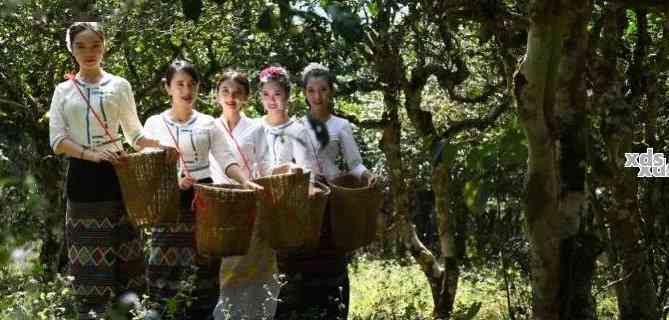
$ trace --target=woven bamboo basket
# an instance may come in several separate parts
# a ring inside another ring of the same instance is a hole
[[[256,209],[256,195],[254,190],[245,189],[239,185],[223,184],[194,184],[196,194],[195,203],[195,235],[197,250],[199,254],[206,256],[225,257],[223,256],[243,255],[247,253],[252,235]]]
[[[383,196],[381,191],[377,188],[371,188],[359,181],[359,179],[351,175],[345,175],[336,178],[329,182],[332,192],[330,199],[330,212],[331,228],[335,247],[339,250],[346,251],[352,251],[356,249],[367,245],[374,240],[376,233],[376,219],[382,204]]]
[[[319,245],[324,216],[331,191],[329,187],[324,184],[319,182],[316,182],[310,185],[310,189],[313,188],[320,189],[321,193],[317,193],[315,197],[308,199],[309,205],[308,225],[305,231],[305,237],[304,250],[313,250],[317,249]]]
[[[308,194],[309,182],[309,173],[299,172],[280,174],[257,178],[255,182],[263,186],[264,190],[258,193],[259,197],[259,229],[261,238],[267,241],[270,247],[278,251],[295,251],[304,248],[306,232],[310,227]]]
[[[131,223],[137,226],[153,225],[165,221],[176,220],[179,215],[179,193],[177,181],[177,176],[175,172],[177,156],[176,152],[172,150],[160,150],[156,149],[148,152],[131,153],[123,162],[114,166],[121,188],[125,204]]]

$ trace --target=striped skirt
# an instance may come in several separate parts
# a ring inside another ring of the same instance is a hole
[[[193,319],[202,320],[211,318],[218,299],[219,289],[218,275],[220,266],[220,258],[208,257],[197,254],[194,239],[194,217],[190,208],[193,197],[193,190],[182,191],[181,197],[182,201],[179,222],[160,225],[152,227],[149,248],[149,253],[147,265],[147,275],[150,299],[159,305],[157,312],[164,314],[173,313],[176,319]],[[211,182],[211,179],[198,182]]]
[[[67,178],[67,203],[65,233],[69,264],[69,272],[74,278],[73,284],[78,303],[79,319],[94,319],[102,317],[114,298],[131,292],[141,296],[145,289],[143,253],[143,243],[138,231],[129,223],[116,176],[112,166],[107,163],[99,164],[77,159],[70,159]]]
[[[300,319],[348,319],[350,285],[347,270],[349,254],[335,249],[330,228],[330,208],[328,204],[322,227],[319,247],[315,252],[296,254],[277,253],[279,273],[285,273],[284,285],[280,291],[275,319],[279,320]]]

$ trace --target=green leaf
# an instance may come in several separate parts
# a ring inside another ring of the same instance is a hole
[[[377,2],[369,2],[367,6],[368,11],[371,16],[374,17],[378,16],[379,10],[379,8]]]
[[[466,206],[472,212],[477,212],[477,208],[479,185],[479,181],[475,180],[473,181],[469,181],[465,183],[463,190],[463,194]]]
[[[352,12],[350,8],[338,2],[334,2],[326,7],[326,11],[332,20],[332,29],[334,33],[340,36],[350,43],[357,43],[364,35],[363,29],[359,17]]]
[[[171,298],[166,301],[166,307],[168,314],[173,315],[177,313],[178,307],[176,298]]]

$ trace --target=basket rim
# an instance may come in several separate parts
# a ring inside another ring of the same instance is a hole
[[[219,183],[221,184],[213,183],[196,183],[192,185],[195,190],[215,191],[219,191],[224,190],[227,192],[249,193],[255,193],[256,191],[251,189],[247,189],[240,185],[225,183]]]
[[[292,176],[297,176],[298,174],[303,175],[308,175],[312,172],[308,170],[304,170],[301,172],[290,172],[286,173],[274,174],[263,176],[252,180],[255,181],[253,182],[280,178]]]
[[[323,194],[323,196],[328,196],[332,193],[332,189],[330,187],[323,183],[316,181],[312,183],[314,186],[319,188],[324,191]]]
[[[165,154],[169,152],[166,150],[161,149],[157,148],[146,148],[145,150],[136,152],[128,153],[123,157],[136,157],[145,156],[149,155],[150,156],[158,154]]]
[[[379,189],[377,188],[373,188],[368,186],[358,187],[348,187],[332,184],[330,185],[331,189],[349,191],[365,191],[369,190],[371,191]]]
[[[167,156],[168,152],[169,151],[161,149],[155,148],[148,148],[152,150],[134,152],[125,154],[121,156],[121,159],[126,161],[129,160],[133,160],[139,159],[144,157],[148,157]],[[113,164],[114,167],[119,168],[123,168],[127,167],[127,162],[123,162]]]

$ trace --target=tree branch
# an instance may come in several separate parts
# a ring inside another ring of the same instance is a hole
[[[450,99],[458,102],[467,103],[482,103],[486,101],[495,93],[496,89],[499,85],[487,83],[485,86],[484,90],[480,95],[468,97],[456,92],[455,88],[465,80],[468,76],[468,72],[463,62],[456,61],[457,69],[455,72],[447,69],[443,66],[433,64],[426,66],[424,72],[428,75],[434,74],[437,78],[440,85],[444,90],[448,92]]]
[[[451,86],[446,89],[449,94],[449,98],[452,100],[463,103],[482,103],[488,100],[496,91],[497,85],[487,84],[486,85],[483,92],[477,96],[467,96],[457,93],[454,86]]]
[[[425,69],[423,65],[420,65],[413,69],[411,78],[404,90],[406,99],[405,100],[405,108],[411,120],[418,131],[421,135],[426,136],[431,135],[435,130],[431,112],[423,111],[420,107],[422,103],[422,94],[424,86],[425,86],[430,75],[429,70]]]
[[[381,120],[360,120],[355,116],[338,112],[334,112],[335,115],[345,119],[359,127],[367,129],[383,129],[387,122],[385,119]]]
[[[29,109],[30,107],[26,105],[13,101],[1,98],[0,99],[0,105],[5,104],[16,107],[24,109]],[[0,108],[1,111],[3,109],[1,108]]]
[[[431,278],[430,283],[439,283],[444,271],[444,267],[440,264],[435,256],[428,248],[423,245],[418,236],[415,225],[409,222],[406,222],[409,234],[407,237],[407,246],[425,274],[430,278]]]
[[[511,96],[506,95],[502,103],[495,107],[490,113],[483,117],[479,118],[471,119],[467,119],[455,122],[450,123],[449,127],[445,131],[441,136],[441,139],[446,139],[462,131],[472,129],[477,129],[482,130],[489,126],[499,118],[499,116],[505,112],[509,107],[511,103]]]
[[[357,92],[365,93],[382,90],[382,87],[379,82],[371,79],[361,78],[363,79],[354,79],[349,81],[343,82],[338,82],[338,87],[336,92],[336,96],[349,96]]]

